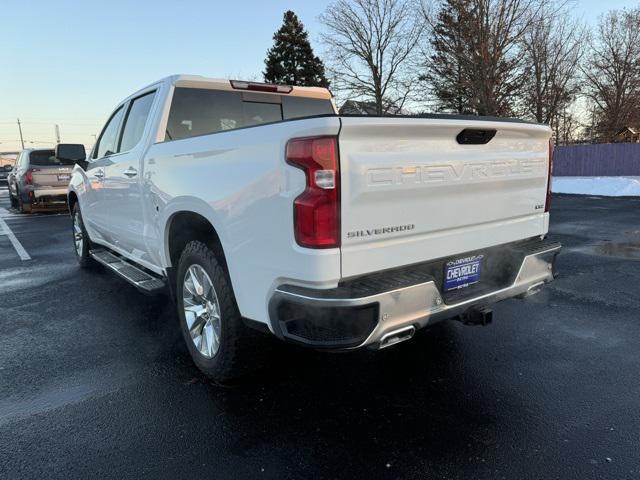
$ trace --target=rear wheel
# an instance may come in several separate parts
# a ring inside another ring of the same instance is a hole
[[[14,208],[18,208],[18,201],[16,197],[14,197],[10,192],[10,197],[11,207]]]
[[[83,223],[82,217],[78,203],[76,202],[73,207],[72,214],[72,223],[73,235],[74,249],[79,265],[83,268],[88,268],[96,264],[95,262],[89,253],[90,247],[90,241]]]
[[[17,196],[18,208],[21,214],[22,213],[30,213],[32,209],[30,204],[23,201],[21,196],[20,191],[17,190]]]
[[[202,372],[215,381],[226,382],[238,376],[242,370],[240,362],[248,343],[247,327],[243,324],[224,267],[210,248],[200,241],[190,241],[183,251],[178,264],[176,298],[182,333],[191,357]]]

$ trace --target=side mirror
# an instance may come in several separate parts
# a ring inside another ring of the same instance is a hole
[[[55,157],[61,161],[72,162],[77,164],[84,168],[85,168],[86,164],[86,154],[84,145],[80,144],[58,144],[55,148]]]

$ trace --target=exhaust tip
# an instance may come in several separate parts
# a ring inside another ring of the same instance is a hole
[[[536,294],[540,292],[544,286],[546,282],[540,282],[530,286],[527,290],[527,291],[519,295],[517,298],[523,299]]]
[[[527,296],[533,295],[539,293],[542,289],[544,286],[544,282],[540,282],[536,284],[535,284],[528,288],[527,292]]]
[[[405,327],[386,333],[381,339],[379,348],[381,349],[386,348],[410,339],[412,338],[416,330],[412,324],[411,326]]]

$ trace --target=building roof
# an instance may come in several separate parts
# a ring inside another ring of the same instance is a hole
[[[634,135],[639,134],[640,132],[640,128],[625,126],[616,133],[615,136],[618,136],[624,133],[628,132]]]

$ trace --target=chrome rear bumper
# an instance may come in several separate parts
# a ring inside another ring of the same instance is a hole
[[[348,289],[319,290],[283,285],[276,290],[270,302],[270,312],[273,329],[280,338],[316,348],[343,349],[352,349],[366,346],[385,347],[391,338],[392,344],[410,338],[416,330],[441,320],[455,317],[474,307],[488,305],[511,297],[522,297],[537,293],[544,284],[553,280],[555,275],[555,258],[562,246],[558,243],[541,240],[527,244],[518,268],[512,274],[513,279],[504,287],[482,291],[457,299],[442,294],[435,279],[426,277],[424,281],[363,295],[351,295]],[[289,325],[299,324],[304,326],[306,321],[306,329],[299,326],[292,330]],[[336,332],[337,328],[346,328],[351,333]],[[357,313],[355,317],[350,316],[352,311]]]
[[[35,198],[46,197],[57,197],[66,199],[67,193],[67,187],[65,186],[63,187],[36,187],[33,192]]]

